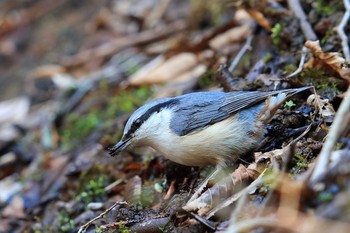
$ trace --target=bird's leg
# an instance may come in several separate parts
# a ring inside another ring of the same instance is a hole
[[[193,201],[199,197],[204,189],[207,185],[210,179],[211,180],[213,179],[223,170],[222,167],[223,166],[217,165],[214,171],[201,183],[199,187],[187,203],[189,203]]]

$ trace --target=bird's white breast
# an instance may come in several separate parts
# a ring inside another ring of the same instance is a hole
[[[143,128],[143,132],[147,132],[148,136],[143,140],[145,144],[149,145],[161,153],[167,158],[177,163],[189,166],[202,166],[210,164],[219,164],[224,165],[227,160],[235,161],[240,156],[255,147],[256,142],[256,138],[252,138],[248,136],[244,126],[250,122],[237,121],[237,117],[233,116],[229,118],[202,129],[183,136],[179,136],[170,129],[170,124],[172,113],[170,109],[165,109],[153,115],[148,119],[149,123]]]

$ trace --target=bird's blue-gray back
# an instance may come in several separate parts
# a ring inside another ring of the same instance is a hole
[[[255,105],[262,102],[269,96],[276,93],[274,92],[250,92],[240,91],[238,92],[230,92],[226,93],[220,92],[209,92],[193,93],[178,97],[178,100],[182,103],[173,107],[174,115],[171,121],[170,128],[178,135],[182,136],[203,128],[225,119],[234,114],[238,111]]]

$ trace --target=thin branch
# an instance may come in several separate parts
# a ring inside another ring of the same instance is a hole
[[[278,223],[278,221],[276,218],[268,217],[263,217],[259,218],[256,218],[249,220],[242,221],[238,223],[234,224],[230,224],[230,225],[226,232],[232,232],[230,233],[241,232],[250,232],[254,229],[260,227],[272,227],[276,229],[281,228]],[[286,232],[290,232],[288,231],[283,231]]]
[[[233,71],[238,64],[241,59],[248,49],[251,47],[251,43],[253,39],[253,37],[251,34],[247,39],[244,45],[239,52],[232,62],[228,70],[231,72]]]
[[[298,68],[298,69],[294,71],[294,72],[290,74],[286,77],[287,79],[299,74],[300,73],[302,72],[304,65],[307,53],[310,50],[304,46],[303,45],[302,52],[302,53]]]
[[[337,26],[337,31],[342,41],[343,52],[344,56],[347,61],[350,61],[350,52],[348,42],[348,38],[344,31],[345,26],[347,26],[347,22],[349,21],[350,15],[350,0],[343,0],[345,8],[345,10],[346,10],[342,19],[338,27]]]
[[[349,112],[350,106],[350,87],[349,87],[341,104],[335,116],[332,126],[325,142],[319,156],[313,172],[310,179],[310,183],[315,183],[319,179],[320,175],[324,173],[327,169],[330,161],[330,156],[333,149],[336,143],[346,127],[343,126],[348,126],[350,122],[350,116]]]
[[[101,58],[111,56],[122,50],[133,46],[137,46],[147,44],[158,41],[162,40],[169,37],[175,33],[185,30],[186,25],[182,19],[171,24],[161,28],[148,30],[140,33],[136,35],[129,35],[125,37],[119,38],[110,42],[102,44],[100,46],[82,51],[72,57],[67,57],[62,60],[62,64],[67,67],[78,66],[90,61],[92,57],[93,58]]]
[[[301,28],[307,40],[311,40],[313,41],[317,40],[317,37],[310,24],[307,19],[307,17],[305,13],[302,8],[299,0],[288,0],[288,3],[289,7],[296,17],[299,19]]]
[[[112,209],[118,205],[128,204],[126,203],[128,202],[115,202],[113,205],[96,217],[92,219],[82,226],[80,228],[78,232],[78,233],[82,233],[86,232],[86,229],[95,221],[101,218],[106,214],[112,210]]]
[[[237,193],[236,193],[219,204],[217,206],[207,213],[205,217],[208,219],[212,217],[218,211],[228,206],[239,199],[240,198],[248,194],[266,181],[270,177],[266,177],[266,173],[267,169],[265,169],[259,176],[259,177],[248,186]],[[233,212],[232,216],[231,217],[231,222],[236,220],[236,215],[243,206],[241,206],[245,203],[244,199],[241,204],[236,207],[238,210]]]

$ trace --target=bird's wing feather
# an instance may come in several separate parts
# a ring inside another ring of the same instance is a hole
[[[221,92],[208,92],[192,93],[178,97],[178,100],[182,103],[173,109],[175,115],[171,118],[170,128],[177,134],[182,136],[201,129],[225,119],[243,109],[245,109],[261,103],[270,96],[277,95],[281,98],[275,104],[279,104],[289,96],[290,96],[307,89],[314,88],[311,86],[298,88],[267,92],[251,91]]]
[[[174,115],[171,121],[170,127],[178,135],[182,136],[218,122],[227,118],[242,109],[252,106],[261,102],[269,96],[274,94],[276,92],[251,92],[239,91],[237,92],[231,92],[227,93],[219,92],[193,93],[180,98],[181,103],[180,108],[174,109]]]

